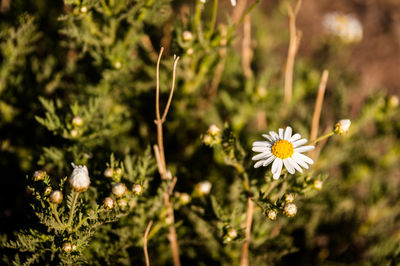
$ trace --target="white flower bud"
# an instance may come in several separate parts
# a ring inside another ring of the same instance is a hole
[[[321,190],[323,186],[323,181],[319,180],[315,180],[313,184],[314,188],[317,190]]]
[[[141,195],[143,192],[143,187],[139,184],[135,184],[132,186],[132,190],[135,195]]]
[[[121,199],[119,199],[118,202],[118,206],[122,209],[126,208],[128,204],[127,200],[123,198]]]
[[[234,8],[236,5],[236,0],[231,0],[231,4]]]
[[[75,116],[72,120],[72,122],[73,126],[80,127],[83,125],[83,119],[79,116]]]
[[[208,132],[211,136],[215,136],[219,134],[221,130],[220,129],[217,125],[213,124],[209,127]]]
[[[395,95],[391,95],[388,100],[388,106],[392,108],[395,108],[399,106],[399,97]]]
[[[179,200],[182,205],[185,205],[189,203],[191,199],[190,195],[186,193],[181,193],[179,196]]]
[[[227,235],[227,236],[231,238],[231,239],[235,239],[237,236],[238,235],[236,230],[232,228],[230,228],[229,230],[228,228]]]
[[[184,31],[182,34],[182,39],[185,41],[191,41],[193,39],[193,35],[192,32],[188,31]]]
[[[340,135],[342,135],[347,133],[351,124],[351,121],[348,119],[344,119],[346,120],[341,120],[337,123],[335,124],[334,133]]]
[[[291,203],[284,205],[284,211],[283,211],[286,216],[291,217],[295,216],[297,212],[297,206],[295,204]]]
[[[74,245],[70,242],[66,242],[64,243],[62,248],[65,253],[69,253],[74,250],[74,246],[73,248]],[[75,248],[76,250],[76,245]]]
[[[271,220],[275,220],[277,216],[277,212],[274,210],[269,210],[267,213],[267,217]]]
[[[197,189],[201,196],[202,195],[206,195],[210,193],[212,185],[209,181],[203,181],[197,184]]]
[[[113,209],[114,205],[114,200],[110,197],[106,197],[104,200],[104,207],[107,209]]]
[[[203,143],[207,145],[211,145],[213,143],[213,139],[209,134],[205,134],[207,135],[204,135],[203,139]]]
[[[86,191],[89,187],[90,183],[90,180],[88,170],[86,166],[84,165],[76,165],[73,163],[71,163],[74,169],[69,179],[69,182],[73,190],[77,192],[82,192]]]
[[[62,202],[63,198],[63,193],[61,191],[57,190],[53,191],[50,195],[49,200],[50,198],[50,202],[52,202],[54,204],[60,204]]]
[[[104,172],[104,176],[110,178],[113,176],[114,170],[111,168],[107,168]]]
[[[116,69],[120,69],[122,66],[122,64],[118,61],[116,61],[114,65],[114,66]]]
[[[42,180],[44,179],[46,174],[45,171],[41,170],[37,170],[39,171],[35,171],[33,175],[33,180],[36,181]]]
[[[74,138],[78,137],[79,133],[78,130],[74,129],[70,131],[70,134],[72,138]]]
[[[292,203],[294,200],[294,195],[290,193],[291,194],[286,194],[285,197],[285,201],[288,203]]]
[[[87,13],[88,10],[86,6],[82,6],[80,10],[81,13]]]
[[[164,221],[166,225],[172,225],[173,223],[173,217],[171,215],[167,215],[169,216],[165,217]]]
[[[44,196],[45,194],[46,196],[50,194],[52,192],[52,188],[49,186],[47,187],[46,188],[44,192]]]
[[[112,193],[117,197],[121,197],[125,194],[126,190],[126,188],[125,184],[121,183],[118,183],[114,185],[112,189]]]
[[[192,55],[194,53],[194,49],[192,48],[188,48],[186,52],[188,55]]]

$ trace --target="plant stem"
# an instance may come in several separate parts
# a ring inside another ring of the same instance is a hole
[[[143,247],[145,256],[146,266],[150,266],[150,262],[148,253],[147,248],[147,241],[149,232],[151,227],[153,223],[152,219],[147,226],[145,232],[143,239]]]
[[[330,132],[324,135],[309,143],[310,144],[315,144],[335,134],[334,133],[333,131]]]
[[[67,227],[70,227],[73,220],[74,213],[76,205],[78,198],[80,192],[74,192],[73,200],[69,215],[68,224],[67,222]]]
[[[57,204],[51,204],[53,212],[55,216],[56,220],[60,226],[60,227],[64,228],[65,226],[61,221],[58,214],[57,208]]]
[[[250,242],[251,232],[251,227],[252,223],[253,215],[254,204],[251,196],[248,196],[247,203],[246,221],[246,225],[245,238],[242,248],[241,255],[240,266],[248,266],[249,264],[248,255],[248,251]]]

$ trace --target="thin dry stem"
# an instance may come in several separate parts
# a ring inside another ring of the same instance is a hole
[[[153,222],[151,219],[147,226],[145,232],[143,239],[143,246],[145,258],[146,264],[146,266],[150,266],[150,262],[148,253],[147,248],[147,243],[148,235],[150,231],[151,227],[153,223]]]
[[[321,80],[319,85],[317,97],[315,104],[313,115],[312,122],[310,137],[310,141],[314,141],[317,138],[318,134],[319,126],[319,122],[323,104],[324,96],[326,88],[329,72],[328,70],[324,70],[322,74]],[[312,158],[314,154],[314,151],[312,151],[309,153]]]
[[[248,197],[247,205],[246,220],[246,224],[245,239],[242,247],[241,254],[240,266],[248,266],[249,264],[248,253],[250,241],[251,233],[251,229],[253,216],[254,204],[252,198],[253,197]]]
[[[293,84],[293,71],[295,58],[300,42],[301,37],[301,33],[296,29],[296,18],[300,8],[302,0],[298,0],[296,4],[295,10],[288,4],[289,25],[290,35],[290,39],[288,51],[288,55],[286,63],[285,72],[285,83],[284,90],[285,88],[284,101],[285,104],[290,104],[292,98]]]
[[[179,57],[174,56],[173,76],[171,89],[168,101],[161,117],[160,112],[160,108],[159,99],[160,91],[159,70],[161,58],[163,51],[162,47],[157,61],[156,78],[156,118],[155,123],[157,127],[157,138],[158,144],[154,145],[154,149],[156,156],[159,171],[160,175],[163,180],[167,180],[167,175],[166,164],[163,141],[163,129],[162,127],[168,113],[170,105],[172,100],[175,84],[176,69]],[[179,255],[179,248],[176,230],[174,226],[174,214],[172,205],[170,201],[170,197],[172,193],[177,180],[175,178],[170,184],[168,190],[164,192],[163,198],[164,200],[164,206],[167,208],[168,212],[167,214],[171,221],[169,228],[168,240],[169,240],[175,266],[181,266]]]
[[[247,0],[240,0],[236,1],[238,2],[236,6],[233,10],[231,17],[232,21],[234,24],[238,24],[244,13],[246,9],[247,4]]]
[[[251,63],[253,55],[253,52],[251,46],[251,17],[249,14],[245,16],[244,20],[243,29],[242,50],[242,66],[244,74],[246,78],[251,78],[253,74],[251,68]]]

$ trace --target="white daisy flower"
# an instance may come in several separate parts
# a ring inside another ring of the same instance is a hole
[[[290,174],[294,174],[296,170],[302,174],[302,167],[308,169],[308,164],[313,164],[313,160],[301,153],[314,149],[314,146],[301,146],[307,143],[307,139],[302,139],[300,134],[297,133],[292,136],[292,128],[288,126],[285,130],[281,128],[279,130],[279,134],[271,130],[268,134],[261,135],[269,141],[254,141],[252,150],[259,153],[251,159],[257,161],[254,166],[256,168],[263,166],[265,167],[272,163],[272,169],[271,169],[274,179],[278,179],[284,165]]]

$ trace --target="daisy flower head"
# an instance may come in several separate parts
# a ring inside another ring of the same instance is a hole
[[[259,153],[252,158],[252,160],[257,161],[254,166],[256,169],[262,166],[266,167],[272,163],[272,167],[271,169],[274,179],[279,179],[283,166],[285,167],[290,174],[294,174],[296,170],[302,174],[302,167],[307,169],[309,168],[308,164],[313,164],[313,160],[301,153],[314,149],[313,145],[303,146],[307,141],[307,139],[302,139],[300,134],[297,133],[292,136],[292,128],[288,126],[285,130],[280,128],[278,133],[271,131],[267,134],[261,135],[268,140],[266,141],[255,141],[253,144],[252,150]]]

